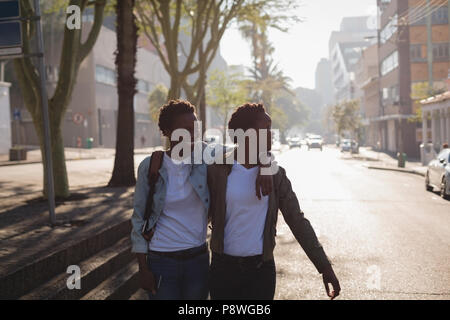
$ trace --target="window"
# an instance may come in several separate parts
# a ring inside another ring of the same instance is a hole
[[[433,6],[432,10],[436,10],[432,12],[432,23],[433,25],[444,24],[448,24],[448,6],[444,6],[437,9]],[[414,19],[412,25],[425,25],[427,22],[427,16],[428,15],[424,14],[419,15],[421,16],[420,20],[414,21]],[[411,12],[413,10],[417,10],[417,7],[412,7],[408,10]]]
[[[147,81],[143,80],[138,80],[137,83],[137,88],[138,92],[142,93],[146,93],[150,92],[150,85]]]
[[[95,72],[96,81],[100,83],[111,85],[115,86],[117,82],[116,74],[115,70],[109,69],[109,68],[98,65],[96,67],[96,74]]]
[[[383,88],[382,94],[383,98],[383,100],[388,100],[389,98],[389,92],[388,88]]]
[[[439,8],[437,11],[433,12],[432,17],[432,24],[448,24],[448,7],[446,6]]]
[[[450,43],[437,43],[433,44],[433,59],[438,60],[447,60],[449,57],[449,47]]]
[[[398,103],[399,101],[399,88],[396,84],[396,86],[391,87],[391,98],[394,103]]]
[[[412,62],[421,62],[425,60],[423,56],[422,58],[422,45],[420,44],[414,44],[410,46],[410,57]]]
[[[394,104],[399,102],[399,89],[398,85],[394,85],[394,86],[382,89],[382,95],[383,103],[389,102]]]
[[[394,52],[383,60],[381,64],[381,75],[383,76],[387,74],[392,71],[398,67],[398,51],[394,51]]]
[[[397,14],[393,16],[380,33],[380,41],[382,44],[387,42],[397,31],[398,27],[397,28],[398,22],[398,16]]]

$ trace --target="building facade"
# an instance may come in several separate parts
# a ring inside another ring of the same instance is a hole
[[[318,64],[316,68],[315,77],[315,89],[317,93],[321,95],[322,99],[322,107],[331,105],[334,103],[333,86],[332,80],[331,65],[330,60],[326,59],[327,58],[322,58]]]
[[[109,17],[105,20],[95,45],[80,67],[75,87],[62,124],[62,130],[65,147],[85,147],[89,145],[88,139],[93,139],[92,147],[114,148],[116,143],[118,106],[117,85],[117,77],[115,64],[116,38],[114,27],[114,17]],[[134,103],[135,113],[135,148],[160,145],[160,135],[158,127],[150,118],[148,99],[150,93],[159,83],[169,86],[169,77],[156,53],[148,40],[140,37],[137,55],[136,77],[138,81]],[[19,109],[22,116],[20,122],[14,122],[12,131],[14,144],[33,146],[39,145],[31,116],[25,108],[18,85],[13,83],[13,89],[11,95],[11,108],[15,110]],[[56,34],[47,34],[45,51],[47,68],[47,88],[50,98],[54,92],[58,78],[62,35]],[[89,29],[93,22],[89,15],[84,17],[84,28]]]
[[[413,0],[378,0],[379,16],[378,48],[379,60],[380,93],[381,97],[380,116],[376,120],[380,122],[383,149],[393,152],[404,152],[413,157],[418,157],[420,152],[419,145],[425,140],[422,136],[421,124],[415,120],[417,111],[421,108],[420,101],[423,96],[424,87],[426,92],[445,91],[447,77],[449,68],[449,40],[448,1],[444,0],[428,2]]]
[[[422,123],[423,137],[430,131],[431,135],[427,141],[433,145],[435,152],[439,152],[444,144],[450,144],[450,90],[444,93],[421,101],[422,107]]]
[[[365,130],[364,139],[365,144],[375,148],[379,148],[381,143],[381,132],[377,122],[372,120],[380,116],[380,96],[379,92],[378,61],[378,47],[375,43],[364,50],[357,64],[355,80],[362,93],[360,100],[361,113]]]
[[[374,22],[374,17],[368,16],[361,17],[348,17],[343,19],[341,23],[340,30],[332,32],[329,41],[329,54],[331,65],[332,82],[334,95],[334,102],[337,103],[358,98],[362,93],[355,84],[355,73],[356,65],[360,57],[363,50],[368,46],[376,41],[376,19]]]

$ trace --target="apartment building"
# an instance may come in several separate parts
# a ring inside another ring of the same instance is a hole
[[[357,98],[362,94],[355,82],[355,73],[356,65],[360,57],[363,50],[368,46],[376,42],[376,18],[369,16],[362,16],[360,17],[349,17],[343,18],[339,31],[333,31],[329,40],[329,51],[332,73],[332,78],[334,93],[334,102],[336,103]]]
[[[364,141],[366,145],[378,148],[381,141],[381,132],[377,121],[372,121],[380,116],[380,99],[379,84],[378,45],[374,44],[364,50],[357,64],[355,79],[358,86],[362,93],[359,99],[360,100],[361,114],[363,119],[363,123],[365,128]]]
[[[381,141],[383,149],[392,152],[406,152],[409,156],[419,157],[419,144],[428,138],[422,136],[421,124],[415,120],[425,86],[428,92],[445,90],[448,76],[449,64],[449,39],[448,0],[378,0],[379,16],[378,46],[379,66],[379,79],[381,100],[379,117],[373,120],[379,122],[382,137]]]

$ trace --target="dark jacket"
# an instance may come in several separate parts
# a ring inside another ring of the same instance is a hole
[[[263,260],[265,261],[273,259],[273,252],[275,247],[276,227],[278,215],[278,210],[280,210],[286,222],[297,240],[309,258],[315,266],[319,273],[323,273],[324,269],[328,267],[330,263],[321,245],[318,240],[310,223],[305,217],[299,206],[298,200],[292,189],[291,184],[286,175],[285,171],[281,166],[278,171],[273,177],[274,184],[272,193],[269,196],[269,205],[264,229],[263,240]],[[216,253],[223,254],[224,246],[224,237],[226,206],[226,193],[228,176],[233,166],[229,164],[213,164],[208,167],[208,183],[210,194],[210,202],[209,213],[212,225],[211,250]]]

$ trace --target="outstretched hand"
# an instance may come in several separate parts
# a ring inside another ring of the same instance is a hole
[[[332,300],[339,296],[341,290],[339,282],[331,266],[331,265],[323,272],[322,277],[323,275],[323,280],[327,294],[331,299]],[[330,288],[329,286],[330,282],[334,290],[330,292]]]

